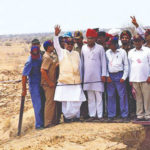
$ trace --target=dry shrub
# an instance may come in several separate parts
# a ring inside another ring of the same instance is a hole
[[[9,118],[8,120],[6,120],[3,127],[3,131],[5,132],[11,127],[11,123]]]
[[[6,41],[5,46],[12,46],[11,43],[7,42]]]

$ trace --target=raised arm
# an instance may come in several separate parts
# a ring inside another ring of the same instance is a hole
[[[131,19],[132,23],[136,28],[137,33],[140,34],[144,39],[145,37],[145,30],[140,26],[139,25],[137,22],[136,18],[134,17],[136,16],[131,16]]]
[[[56,50],[57,54],[59,58],[59,60],[62,56],[62,50],[63,50],[60,45],[59,41],[58,36],[61,31],[60,27],[61,26],[57,25],[55,27],[55,33],[54,42],[54,46]]]

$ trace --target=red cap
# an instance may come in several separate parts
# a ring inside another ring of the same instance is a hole
[[[87,37],[92,37],[96,38],[98,35],[96,31],[92,29],[87,29],[86,36]]]

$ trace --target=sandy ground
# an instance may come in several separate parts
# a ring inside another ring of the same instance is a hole
[[[115,123],[112,124],[108,123],[75,123],[67,124],[63,123],[53,127],[38,131],[34,129],[34,113],[33,111],[29,93],[26,97],[22,130],[22,134],[21,137],[17,137],[18,116],[19,112],[20,104],[21,86],[21,82],[17,83],[0,83],[0,149],[9,150],[72,150],[128,150],[126,149],[136,150],[137,148],[144,138],[145,134],[143,127],[139,125],[135,125],[131,123],[121,123],[123,124]],[[0,50],[1,57],[0,62],[0,81],[17,80],[21,80],[21,73],[25,62],[29,54],[29,45],[23,43],[21,44],[15,43],[11,46],[0,45]]]

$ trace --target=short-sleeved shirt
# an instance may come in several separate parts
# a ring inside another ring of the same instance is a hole
[[[29,78],[29,83],[40,83],[41,79],[41,74],[40,70],[42,61],[41,55],[40,58],[35,60],[31,58],[33,57],[29,56],[27,61],[24,67],[22,75],[24,76],[28,76]]]
[[[57,56],[52,53],[45,52],[44,56],[43,54],[42,64],[41,68],[47,71],[48,76],[49,78],[52,82],[56,82],[56,65],[58,62]],[[48,84],[44,78],[42,76],[41,78],[41,85],[48,85]]]

